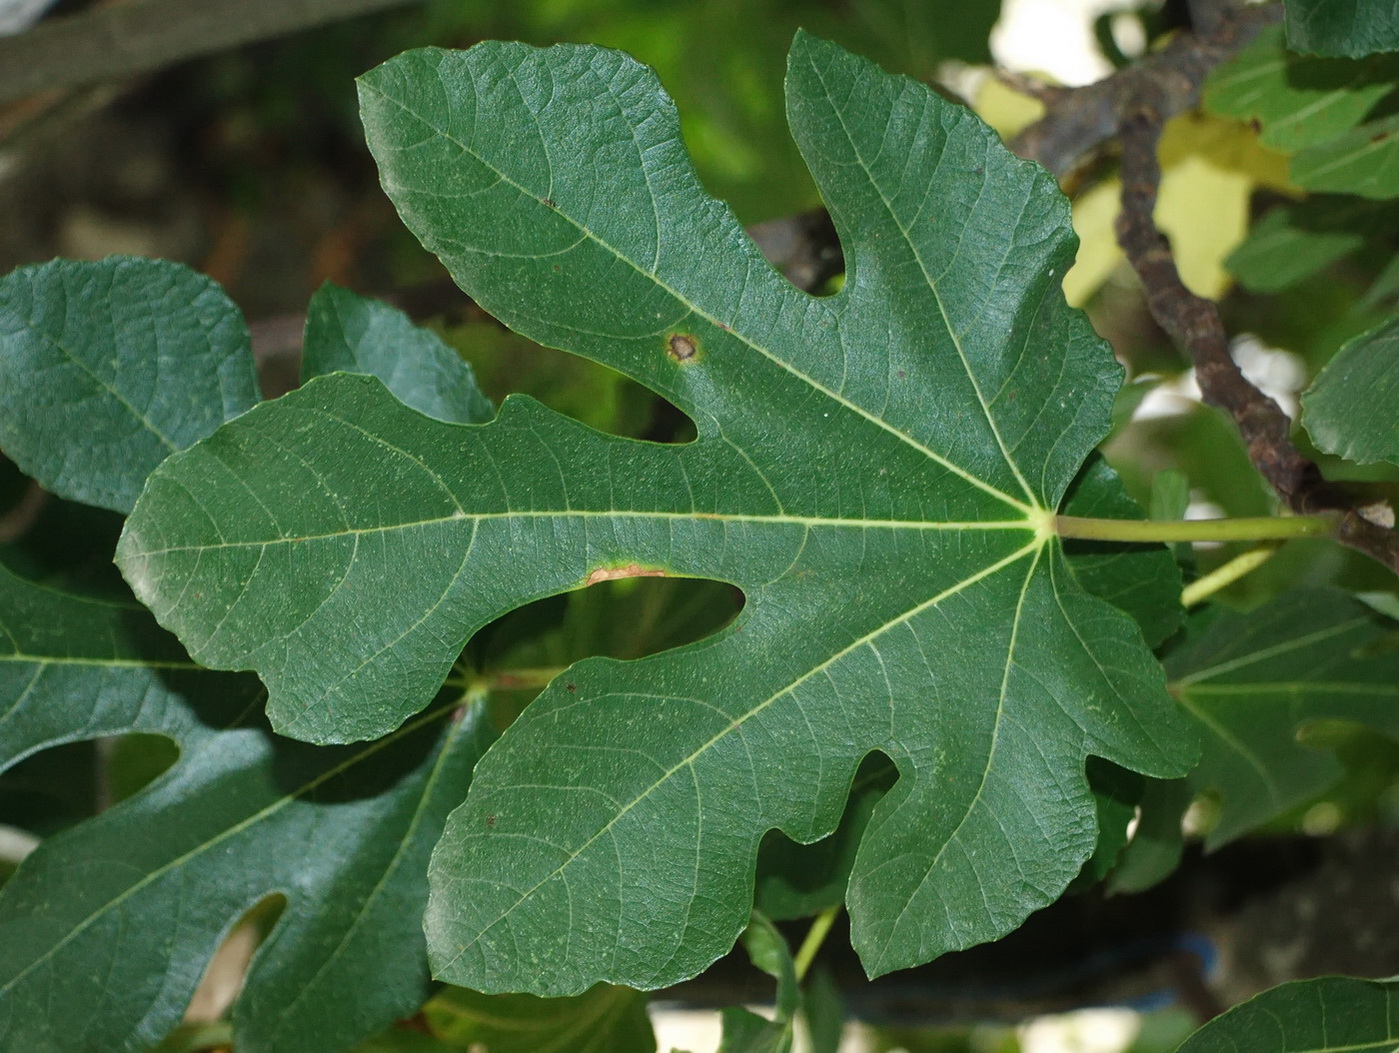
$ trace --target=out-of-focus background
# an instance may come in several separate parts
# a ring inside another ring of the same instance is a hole
[[[319,16],[317,24],[93,84],[53,85],[24,80],[42,73],[22,34],[39,19],[118,12],[123,0],[0,0],[0,113],[0,272],[59,256],[94,260],[117,252],[178,259],[220,281],[251,322],[269,396],[291,385],[307,300],[326,279],[394,302],[437,330],[469,360],[492,399],[520,389],[605,431],[664,440],[681,427],[648,393],[610,371],[514,337],[467,302],[401,224],[380,188],[358,124],[353,76],[411,46],[465,47],[486,38],[597,43],[626,50],[655,68],[679,106],[684,135],[705,184],[749,225],[769,223],[769,237],[791,236],[783,221],[820,207],[819,197],[785,129],[781,84],[786,47],[800,26],[965,102],[1008,137],[1043,110],[1009,72],[1068,86],[1094,82],[1157,47],[1186,23],[1185,3],[1098,0],[391,0],[355,17]],[[1338,729],[1331,731],[1347,774],[1335,791],[1275,824],[1276,841],[1238,843],[1205,860],[1192,848],[1182,873],[1143,902],[1081,900],[1083,918],[1137,914],[1099,940],[1094,921],[1033,919],[1021,943],[989,956],[958,956],[865,990],[849,975],[848,1008],[865,1021],[849,1030],[844,1049],[1004,1053],[1148,1053],[1172,1049],[1197,1023],[1220,969],[1241,996],[1296,973],[1299,955],[1345,964],[1346,934],[1323,946],[1307,924],[1319,913],[1373,908],[1336,890],[1348,870],[1393,857],[1394,846],[1356,838],[1325,849],[1308,839],[1372,818],[1399,819],[1399,747]],[[1171,122],[1161,148],[1164,176],[1158,216],[1192,290],[1220,300],[1245,373],[1295,414],[1296,396],[1331,351],[1384,317],[1375,288],[1394,252],[1394,229],[1369,227],[1350,253],[1278,297],[1241,286],[1226,262],[1244,240],[1253,218],[1296,196],[1285,157],[1266,148],[1247,124],[1192,113]],[[1188,365],[1153,323],[1112,235],[1118,187],[1110,154],[1068,181],[1082,251],[1064,286],[1128,366],[1118,430],[1105,453],[1144,505],[1176,490],[1187,515],[1267,515],[1273,503],[1227,420],[1202,407]],[[1235,606],[1257,604],[1296,580],[1390,588],[1364,558],[1322,542],[1298,542],[1232,590]],[[87,784],[71,783],[73,801],[40,799],[64,753],[51,750],[42,769],[22,764],[0,780],[0,857],[22,855],[24,831],[5,825],[21,814],[50,832],[91,810]],[[703,1005],[749,991],[741,977],[730,987],[677,990],[655,1009],[659,1047],[706,1053],[719,1044],[718,1014]],[[107,514],[55,507],[30,560],[43,564],[43,543],[64,556],[115,527]],[[202,990],[191,1018],[214,1019],[226,1008],[259,930],[245,925],[222,959],[235,963]],[[222,30],[234,40],[282,0],[229,3]],[[1229,558],[1231,549],[1201,546],[1192,554],[1202,571]],[[1355,482],[1385,482],[1385,469],[1351,469]],[[1209,828],[1208,807],[1186,814],[1194,832]],[[0,489],[22,486],[7,463]]]

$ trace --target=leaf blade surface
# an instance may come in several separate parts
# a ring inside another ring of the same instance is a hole
[[[1207,1053],[1273,1049],[1299,1053],[1390,1053],[1399,1037],[1399,992],[1396,983],[1334,976],[1290,982],[1267,990],[1206,1024],[1182,1044],[1179,1053]]]
[[[413,324],[404,313],[383,302],[357,295],[328,281],[314,295],[309,306],[302,355],[302,381],[337,370],[377,376],[405,404],[439,420],[461,423],[483,423],[493,417],[494,409],[478,387],[472,369],[432,331]]]

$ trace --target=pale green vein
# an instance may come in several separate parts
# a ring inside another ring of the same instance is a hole
[[[174,553],[262,547],[274,545],[302,543],[399,531],[456,522],[478,522],[491,520],[536,518],[559,519],[650,519],[664,521],[747,523],[800,526],[808,529],[826,527],[846,529],[901,529],[934,531],[1017,530],[1035,530],[1035,524],[1028,520],[969,522],[944,522],[909,520],[876,520],[690,512],[592,511],[527,511],[475,514],[460,513],[384,525],[352,528],[339,531],[256,540],[208,543],[137,551],[127,556],[153,557]]]

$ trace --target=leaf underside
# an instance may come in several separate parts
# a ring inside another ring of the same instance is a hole
[[[674,109],[648,69],[605,48],[482,44],[468,52],[410,51],[362,78],[363,115],[386,189],[410,227],[478,302],[527,337],[604,362],[662,394],[695,420],[697,441],[670,447],[604,436],[516,396],[484,427],[449,426],[404,409],[373,379],[332,375],[246,415],[155,473],[124,534],[118,561],[135,590],[204,664],[259,671],[277,729],[318,742],[382,735],[426,704],[473,630],[527,601],[609,577],[656,573],[727,580],[747,596],[739,620],[715,637],[636,662],[586,659],[553,683],[486,756],[434,856],[426,927],[436,976],[479,990],[577,994],[599,980],[652,989],[695,974],[730,947],[748,919],[755,851],[769,828],[809,842],[834,829],[860,760],[881,749],[901,776],[871,815],[847,889],[855,945],[874,974],[999,936],[1060,893],[1095,845],[1094,805],[1083,772],[1089,753],[1158,777],[1183,775],[1194,749],[1136,623],[1079,585],[1046,521],[1106,429],[1120,368],[1058,286],[1074,249],[1067,204],[1043,169],[1012,157],[974,115],[827,43],[800,34],[788,62],[788,120],[841,233],[850,272],[841,293],[825,299],[799,293],[768,266],[728,209],[702,192],[681,144]]]

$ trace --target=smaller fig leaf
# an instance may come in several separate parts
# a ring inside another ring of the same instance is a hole
[[[256,403],[259,397],[247,328],[238,309],[212,280],[170,261],[114,256],[98,262],[62,260],[21,268],[0,279],[0,447],[25,472],[58,496],[123,512],[130,511],[149,472],[174,451],[183,450]]]
[[[1392,1053],[1399,1040],[1399,981],[1376,981],[1333,976],[1295,981],[1267,990],[1204,1025],[1179,1047],[1179,1053],[1218,1053],[1222,1051],[1304,1051],[1308,1053]]]
[[[137,1053],[158,1041],[179,1022],[208,960],[235,919],[270,893],[285,894],[288,904],[254,962],[233,1012],[238,1049],[255,1053],[335,1053],[417,1008],[431,990],[420,918],[427,899],[427,858],[449,812],[465,795],[472,768],[494,736],[477,706],[458,720],[451,706],[437,708],[383,741],[347,749],[316,748],[271,735],[261,715],[262,688],[252,676],[200,670],[138,604],[87,598],[27,582],[0,567],[0,768],[55,743],[135,731],[167,736],[180,746],[176,764],[137,795],[39,845],[0,891],[0,1049],[52,1051],[90,1048]]]
[[[406,405],[439,420],[460,423],[483,423],[494,417],[494,407],[480,391],[470,365],[432,331],[414,324],[403,312],[386,303],[361,296],[327,281],[313,296],[308,309],[302,356],[302,380],[338,371],[375,375]]]

